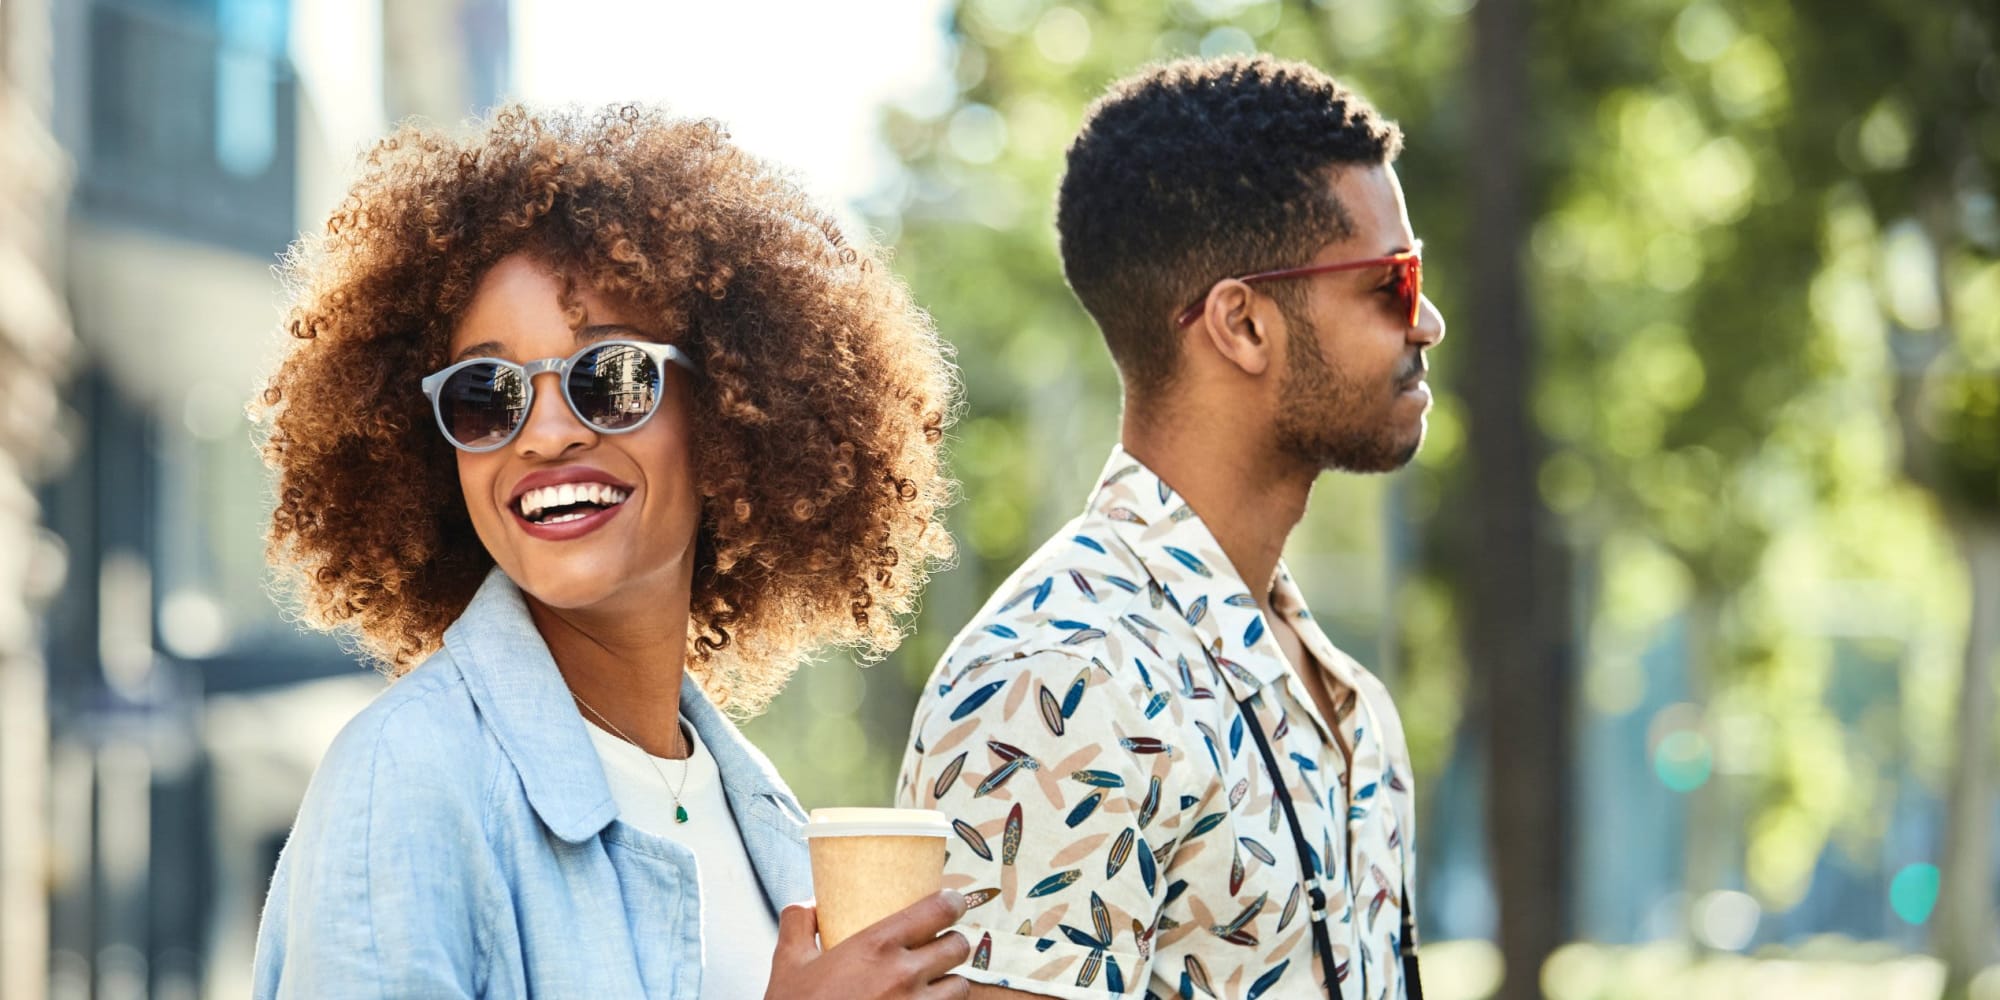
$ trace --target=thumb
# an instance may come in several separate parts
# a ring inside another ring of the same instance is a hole
[[[817,926],[817,910],[814,901],[787,905],[781,912],[778,923],[778,939],[773,964],[790,967],[803,964],[817,956],[819,950],[816,938]]]

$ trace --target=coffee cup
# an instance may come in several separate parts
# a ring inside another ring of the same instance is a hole
[[[829,950],[850,936],[940,890],[950,821],[938,811],[879,808],[825,808],[813,810],[803,832],[809,844],[821,947]]]

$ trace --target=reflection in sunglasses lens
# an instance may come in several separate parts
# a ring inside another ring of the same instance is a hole
[[[649,356],[636,347],[614,344],[592,350],[580,358],[569,374],[566,388],[573,405],[586,420],[603,430],[619,430],[634,426],[651,414],[657,405],[661,380],[659,370]]]
[[[462,368],[449,378],[439,392],[438,403],[444,425],[461,445],[474,448],[488,446],[506,438],[523,419],[526,409],[525,388],[517,373],[493,364],[476,364]]]

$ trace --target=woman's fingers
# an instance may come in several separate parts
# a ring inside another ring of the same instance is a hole
[[[774,967],[789,968],[802,965],[818,955],[819,950],[816,940],[817,922],[815,904],[809,902],[786,906],[779,915],[777,947],[774,956]]]
[[[964,896],[953,890],[941,890],[884,919],[863,933],[877,936],[886,943],[899,947],[913,949],[927,944],[952,925],[967,911]]]
[[[947,930],[932,941],[912,949],[912,954],[917,958],[923,979],[927,982],[943,977],[949,971],[963,964],[970,955],[971,946],[964,933],[954,930]]]
[[[969,995],[969,983],[946,973],[962,964],[970,954],[970,944],[961,933],[946,933],[966,910],[964,896],[948,889],[920,900],[823,954],[815,943],[816,911],[812,903],[788,907],[780,914],[778,942],[768,997],[892,997],[922,1000],[961,1000]]]

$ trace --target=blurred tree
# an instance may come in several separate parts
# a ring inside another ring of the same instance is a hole
[[[1799,74],[1805,86],[1838,97],[1827,103],[1846,119],[1829,138],[1838,143],[1839,160],[1855,171],[1835,193],[1856,191],[1877,234],[1873,291],[1896,371],[1894,400],[1905,474],[1934,496],[1965,565],[1972,601],[1960,672],[1946,793],[1947,817],[1939,857],[1943,877],[1933,940],[1947,967],[1946,997],[1966,997],[1972,977],[1997,955],[1993,857],[1995,656],[2000,650],[2000,324],[1993,312],[2000,286],[2000,220],[1996,216],[1996,163],[2000,163],[2000,8],[1959,0],[1918,5],[1872,4],[1858,10],[1821,1],[1802,11]]]
[[[1860,861],[1886,834],[1898,779],[1911,766],[1955,776],[1947,870],[1977,873],[1979,803],[1990,795],[1990,718],[1992,610],[1979,612],[1958,685],[1939,685],[1937,637],[1965,627],[1966,581],[1935,571],[1954,551],[1938,511],[1992,510],[1973,487],[2000,492],[1999,387],[1979,373],[2000,370],[2000,267],[1995,266],[1992,16],[1969,5],[1695,0],[1420,0],[961,0],[952,8],[953,78],[890,112],[882,135],[907,169],[863,209],[960,356],[970,405],[952,440],[965,499],[952,518],[963,561],[936,581],[910,645],[868,679],[869,783],[887,787],[913,687],[976,605],[1048,530],[1073,513],[1116,430],[1116,380],[1091,327],[1062,284],[1050,211],[1063,150],[1086,104],[1109,81],[1156,57],[1259,49],[1315,62],[1377,100],[1410,134],[1401,171],[1429,262],[1430,289],[1458,333],[1436,356],[1439,391],[1428,447],[1394,485],[1330,478],[1292,548],[1389,561],[1389,606],[1357,615],[1368,581],[1336,580],[1343,641],[1378,643],[1374,664],[1392,663],[1425,794],[1447,756],[1484,749],[1508,997],[1534,995],[1541,960],[1565,927],[1568,644],[1583,642],[1578,679],[1589,692],[1612,691],[1676,620],[1689,634],[1690,712],[1660,714],[1652,744],[1698,749],[1684,859],[1689,900],[1744,884],[1774,913],[1803,900],[1832,842]],[[1938,933],[1951,938],[1985,905],[1950,874]],[[1957,689],[1958,744],[1943,744]],[[1870,695],[1845,705],[1857,669]],[[1354,516],[1380,503],[1389,522]],[[1948,345],[1924,358],[1910,344]]]
[[[1953,628],[1964,591],[1934,571],[1953,537],[1970,564],[1975,613],[1960,683],[1946,866],[1937,934],[1952,961],[1953,993],[1992,949],[1991,805],[1993,596],[2000,567],[1989,568],[2000,454],[1991,403],[2000,343],[1950,307],[1954,287],[1992,300],[1994,105],[2000,79],[1993,55],[1994,11],[1969,5],[1620,4],[1548,3],[1544,29],[1562,39],[1564,87],[1546,87],[1536,105],[1572,134],[1552,152],[1570,164],[1534,240],[1548,309],[1551,382],[1539,396],[1543,421],[1565,445],[1543,470],[1543,493],[1588,533],[1662,546],[1685,571],[1697,687],[1718,777],[1697,790],[1689,825],[1690,894],[1727,887],[1738,862],[1766,903],[1783,910],[1804,895],[1827,839],[1843,828],[1882,829],[1895,776],[1878,741],[1859,741],[1830,703],[1835,642],[1896,642],[1914,682],[1927,676],[1921,636]],[[1912,684],[1912,741],[1943,727],[1943,706]],[[1658,589],[1617,584],[1639,565],[1606,566],[1606,598]],[[1943,501],[1935,506],[1896,482],[1898,437],[1907,475]],[[1843,598],[1843,577],[1874,587],[1873,607]],[[1590,289],[1557,288],[1580,275]],[[1612,606],[1598,624],[1628,616]]]
[[[1487,769],[1486,812],[1498,901],[1497,935],[1504,968],[1498,998],[1520,1000],[1539,997],[1542,964],[1566,940],[1573,747],[1573,603],[1568,582],[1566,542],[1540,495],[1536,480],[1550,450],[1531,404],[1544,355],[1529,300],[1528,255],[1531,226],[1539,208],[1531,150],[1548,125],[1537,116],[1530,70],[1533,5],[1526,0],[1483,0],[1473,10],[1469,89],[1469,177],[1469,312],[1478,322],[1464,349],[1473,377],[1462,384],[1467,401],[1469,466],[1463,498],[1474,514],[1460,581],[1467,601],[1463,645],[1477,652]]]
[[[1690,899],[1730,886],[1746,849],[1739,832],[1795,804],[1796,767],[1836,767],[1842,741],[1821,700],[1828,651],[1822,623],[1774,616],[1767,607],[1771,545],[1798,512],[1785,502],[1822,503],[1837,477],[1823,437],[1801,427],[1825,416],[1803,401],[1827,381],[1816,371],[1807,294],[1817,264],[1818,211],[1810,198],[1789,199],[1790,160],[1768,134],[1787,110],[1771,43],[1707,4],[1636,2],[1617,7],[1555,0],[1540,9],[1541,50],[1566,54],[1560,64],[1541,63],[1534,103],[1551,122],[1542,151],[1552,198],[1536,225],[1531,282],[1542,292],[1546,373],[1534,407],[1562,448],[1539,470],[1540,491],[1570,522],[1578,541],[1601,552],[1605,607],[1597,623],[1595,643],[1615,647],[1621,621],[1656,629],[1660,615],[1684,615],[1689,639],[1690,698],[1704,709],[1696,735],[1718,774],[1692,782],[1685,878]],[[1806,863],[1775,895],[1794,903],[1835,818],[1822,807],[1779,855]],[[1773,723],[1787,751],[1762,762],[1736,738],[1748,718]],[[1628,580],[1662,564],[1610,555],[1635,547],[1664,549],[1676,574]],[[1619,604],[1635,597],[1653,607],[1651,616]],[[1593,657],[1592,670],[1616,669],[1616,658]]]

